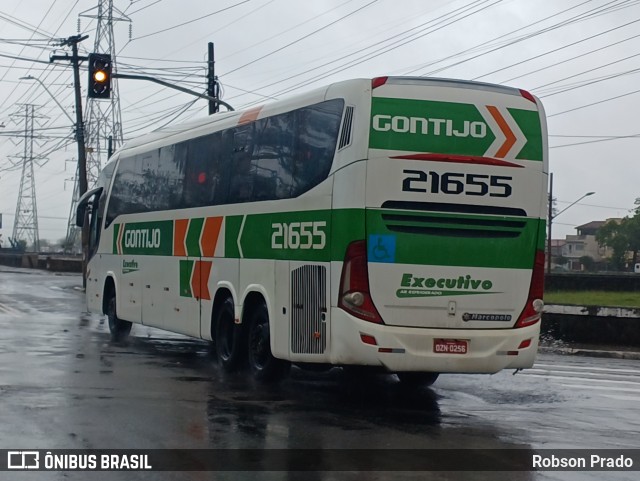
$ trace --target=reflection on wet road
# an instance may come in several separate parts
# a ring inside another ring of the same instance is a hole
[[[515,375],[508,371],[491,376],[442,375],[433,387],[416,391],[405,389],[394,376],[359,376],[336,369],[320,373],[293,369],[291,378],[276,387],[259,386],[242,374],[225,376],[213,360],[208,343],[136,325],[129,342],[112,344],[104,320],[83,313],[83,293],[78,290],[79,277],[15,271],[0,270],[0,404],[1,448],[165,448],[521,448],[640,448],[640,421],[636,413],[640,395],[640,369],[637,362],[541,355],[535,369]],[[431,479],[602,479],[598,473],[546,473],[460,473],[434,473]],[[307,473],[298,478],[291,474],[285,479],[424,479],[424,473],[344,473],[340,478],[334,473]],[[188,473],[172,478],[167,473],[126,476],[119,473],[103,473],[99,479],[213,479],[201,473]],[[282,473],[246,473],[245,479],[282,479]],[[238,479],[238,473],[217,473],[215,479]],[[84,477],[50,476],[24,479],[85,479]],[[607,474],[607,479],[630,479],[626,473]]]

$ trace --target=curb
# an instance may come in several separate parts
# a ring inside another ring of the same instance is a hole
[[[640,352],[632,351],[612,351],[576,348],[547,347],[539,346],[539,352],[566,355],[586,356],[593,357],[632,360],[640,360]]]

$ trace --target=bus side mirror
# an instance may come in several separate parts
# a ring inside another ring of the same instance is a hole
[[[76,220],[75,222],[77,227],[83,227],[84,225],[86,211],[88,204],[89,203],[85,203],[81,205],[78,205],[76,212]]]
[[[87,208],[92,205],[95,200],[100,198],[100,196],[103,190],[103,187],[98,187],[86,192],[85,194],[81,196],[78,202],[76,210],[76,226],[80,227],[84,227],[84,222],[87,212]]]

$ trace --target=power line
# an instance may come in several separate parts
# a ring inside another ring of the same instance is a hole
[[[621,98],[638,93],[640,92],[640,89],[638,89],[627,93],[611,97],[598,101],[587,104],[549,115],[547,115],[547,118],[555,117],[561,115],[579,110],[596,105],[604,103]]]
[[[474,78],[471,80],[476,80],[513,67],[548,55],[593,39],[625,27],[636,23],[640,21],[639,19],[633,21],[579,40],[545,52],[540,54],[492,71]],[[561,61],[552,65],[554,66],[594,53],[630,40],[635,38],[640,37],[640,34],[628,38],[582,54]],[[544,67],[519,76],[508,79],[502,82],[503,84],[533,73],[537,73],[551,67]]]
[[[220,60],[224,60],[232,57],[240,53],[253,48],[254,47],[265,44],[268,41],[283,35],[301,26],[318,19],[319,18],[342,7],[347,4],[355,0],[348,0],[330,9],[323,12],[295,25],[284,30],[280,30],[275,34],[250,45],[239,50],[233,52],[228,55],[222,57]]]
[[[247,3],[252,0],[243,0],[243,1],[216,11],[182,23],[154,32],[137,37],[133,38],[132,41],[141,39],[156,35],[162,33],[187,25],[201,20],[231,9],[243,4]]]
[[[633,55],[604,64],[563,78],[534,88],[531,90],[537,91],[549,86],[595,71],[630,59],[636,57],[640,56],[640,52]],[[623,75],[640,71],[640,68],[634,69],[591,81],[585,84],[580,86],[581,87],[620,76]],[[546,98],[567,91],[565,90],[561,90],[545,95]],[[570,91],[574,89],[566,89]]]
[[[581,145],[597,143],[610,141],[623,139],[636,138],[640,138],[640,134],[632,134],[634,135],[620,136],[612,137],[600,139],[585,141],[571,143],[554,146],[550,146],[549,149],[554,149],[567,147]]]
[[[375,50],[380,54],[382,45],[415,30],[419,31],[412,34],[399,41],[404,41],[412,35],[425,34],[413,39],[416,40],[452,24],[461,19],[455,20],[435,30],[431,30],[426,33],[423,31],[438,25],[438,21],[448,21],[452,18],[444,18],[450,15],[454,16],[471,10],[479,4],[484,3],[489,0],[477,0],[470,5],[466,5],[447,13],[404,31],[368,46],[357,50],[338,58],[282,79],[281,78],[274,82],[259,87],[260,90],[271,86],[280,84],[287,81],[340,61],[362,52],[369,50]],[[332,73],[336,73],[347,68],[354,66],[353,62],[366,58],[370,53],[364,55],[349,61],[325,73],[323,78]],[[304,81],[296,85],[303,86],[308,85],[309,81]],[[387,47],[394,45],[390,43]]]
[[[326,29],[347,18],[365,9],[379,0],[373,0],[368,3],[345,15],[313,31],[266,54],[245,64],[226,72],[227,75],[253,64],[285,49],[303,40],[312,36],[321,31]]]
[[[272,95],[276,96],[288,93],[313,83],[320,79],[325,78],[330,75],[340,72],[389,52],[409,43],[442,29],[452,24],[479,13],[500,3],[503,0],[499,0],[491,4],[482,7],[474,11],[466,13],[476,7],[488,2],[490,0],[486,0],[466,10],[456,11],[461,9],[454,10],[457,15],[464,13],[466,14],[455,19],[455,15],[451,18],[447,18],[441,21],[449,22],[444,25],[440,25],[436,28],[430,30],[425,33],[423,29],[421,32],[412,34],[414,38],[407,40],[407,38],[400,40],[394,44],[388,45],[385,50],[379,49],[373,54],[369,53],[324,72],[321,76],[316,76],[309,80],[305,80],[274,93]],[[419,27],[432,23],[445,17],[450,14],[446,14],[441,16],[434,20],[427,22]],[[296,77],[298,75],[294,75],[284,80]],[[276,82],[266,86],[274,85],[281,82]],[[249,106],[257,102],[253,102],[244,106]],[[311,69],[302,73],[305,73],[316,69]],[[409,29],[406,33],[414,29]]]
[[[523,30],[546,21],[591,2],[593,0],[587,0],[579,4],[531,23],[525,26],[509,32],[461,51],[455,54],[432,61],[412,70],[406,71],[405,74],[410,74],[450,59],[460,57],[486,47],[490,48],[492,44],[498,40],[508,37]],[[515,40],[510,40],[500,46],[484,52],[477,55],[440,68],[434,71],[423,73],[420,76],[427,76],[458,65],[495,51],[517,42],[530,38],[527,33],[527,36],[522,36]],[[542,30],[537,31],[542,33]]]
[[[163,0],[157,0],[152,3],[130,13],[129,15],[133,15],[150,7],[156,4],[161,2]],[[125,13],[126,13],[128,9],[134,3],[131,3],[124,12]]]

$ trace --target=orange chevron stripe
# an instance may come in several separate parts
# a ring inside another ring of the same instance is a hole
[[[246,124],[256,120],[263,106],[259,106],[254,108],[253,108],[246,111],[241,115],[237,125],[240,125]]]
[[[196,261],[195,263],[191,281],[192,292],[195,299],[202,299],[209,300],[211,299],[208,287],[208,283],[212,266],[212,262],[204,261]]]
[[[179,219],[174,221],[174,243],[173,250],[174,248],[173,256],[187,256],[185,245],[185,239],[189,221],[188,219]]]
[[[209,217],[206,218],[202,235],[200,242],[201,250],[203,257],[214,257],[217,244],[222,224],[223,217]]]
[[[494,155],[499,158],[504,158],[512,147],[516,143],[517,139],[515,135],[508,125],[503,116],[495,106],[486,106],[489,112],[495,120],[502,131],[506,138],[503,144]]]

